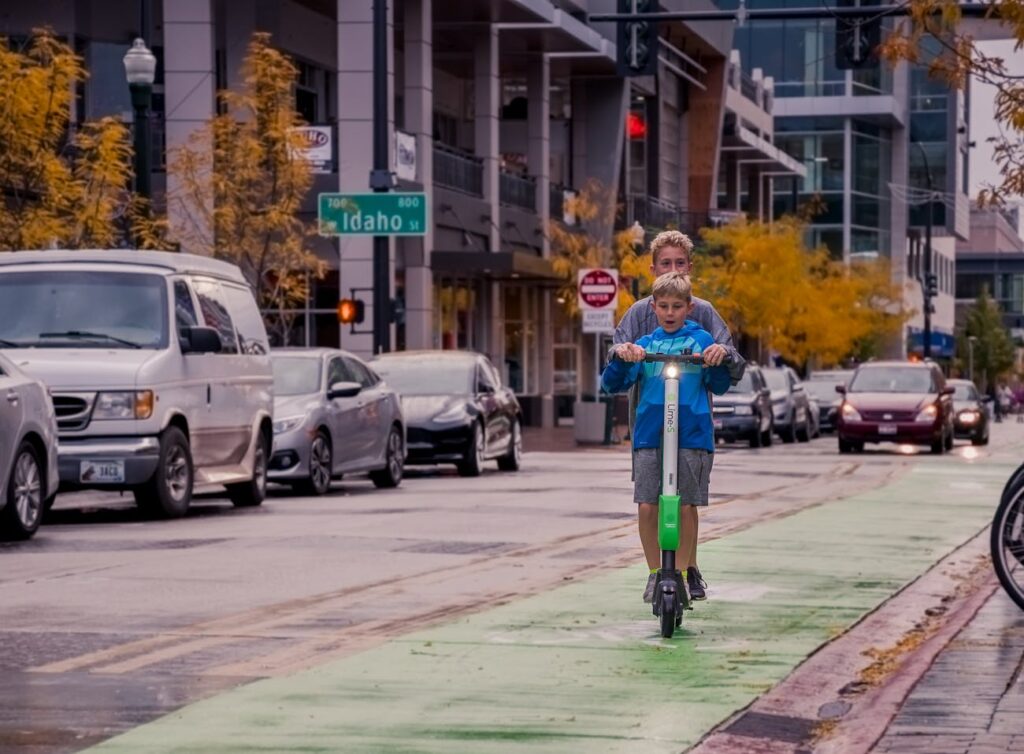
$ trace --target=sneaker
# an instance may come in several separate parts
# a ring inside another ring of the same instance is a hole
[[[703,579],[701,573],[697,567],[688,567],[686,575],[686,579],[689,593],[692,600],[699,601],[706,599],[706,590],[707,584]]]
[[[653,603],[654,590],[657,580],[657,572],[655,572],[650,574],[646,587],[643,594],[643,602],[649,604]]]

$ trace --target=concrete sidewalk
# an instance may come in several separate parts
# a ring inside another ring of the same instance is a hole
[[[679,752],[780,681],[815,650],[879,605],[988,523],[992,502],[1012,468],[992,458],[969,466],[923,457],[913,472],[884,487],[814,507],[702,545],[701,562],[711,582],[710,599],[688,615],[682,632],[669,642],[659,638],[655,621],[638,597],[647,573],[641,566],[614,570],[535,596],[487,609],[443,626],[409,634],[374,649],[293,676],[255,683],[191,706],[101,745],[98,751],[151,752],[333,751],[485,754],[489,752]],[[396,583],[394,599],[403,600],[401,583]]]
[[[941,653],[930,669],[918,682],[884,736],[873,750],[877,754],[1018,754],[1024,751],[1024,614],[1000,588],[971,621]]]

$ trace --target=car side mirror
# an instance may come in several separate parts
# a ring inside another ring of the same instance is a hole
[[[219,332],[215,328],[199,326],[193,326],[183,329],[180,341],[183,353],[188,354],[220,353],[223,345]]]
[[[485,383],[478,383],[477,390],[478,394],[492,394],[496,392],[493,386]]]
[[[845,395],[847,391],[846,385],[842,384],[840,384],[835,386],[835,389],[837,393]]]
[[[941,391],[940,395],[953,395],[955,392],[955,388],[952,386],[945,386]]]
[[[331,384],[327,394],[327,399],[332,400],[339,398],[348,398],[357,396],[362,390],[362,386],[360,383],[347,381],[341,381]]]

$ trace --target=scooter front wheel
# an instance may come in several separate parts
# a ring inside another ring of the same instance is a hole
[[[672,638],[676,625],[676,618],[678,610],[677,603],[677,597],[673,594],[663,594],[661,597],[660,612],[659,616],[660,620],[661,635],[665,638]]]

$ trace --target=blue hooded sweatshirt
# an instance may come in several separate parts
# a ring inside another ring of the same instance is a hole
[[[602,390],[609,393],[623,392],[639,381],[640,395],[633,432],[633,448],[660,448],[664,419],[664,380],[661,375],[665,363],[655,362],[628,363],[614,358],[603,371],[601,382]],[[679,388],[680,421],[679,448],[700,449],[714,452],[714,431],[709,390],[718,395],[724,394],[732,384],[726,365],[712,367],[684,364],[680,365]],[[651,334],[642,337],[635,343],[650,353],[681,354],[688,349],[694,354],[699,354],[716,341],[695,322],[687,320],[682,328],[670,334],[660,327]]]

